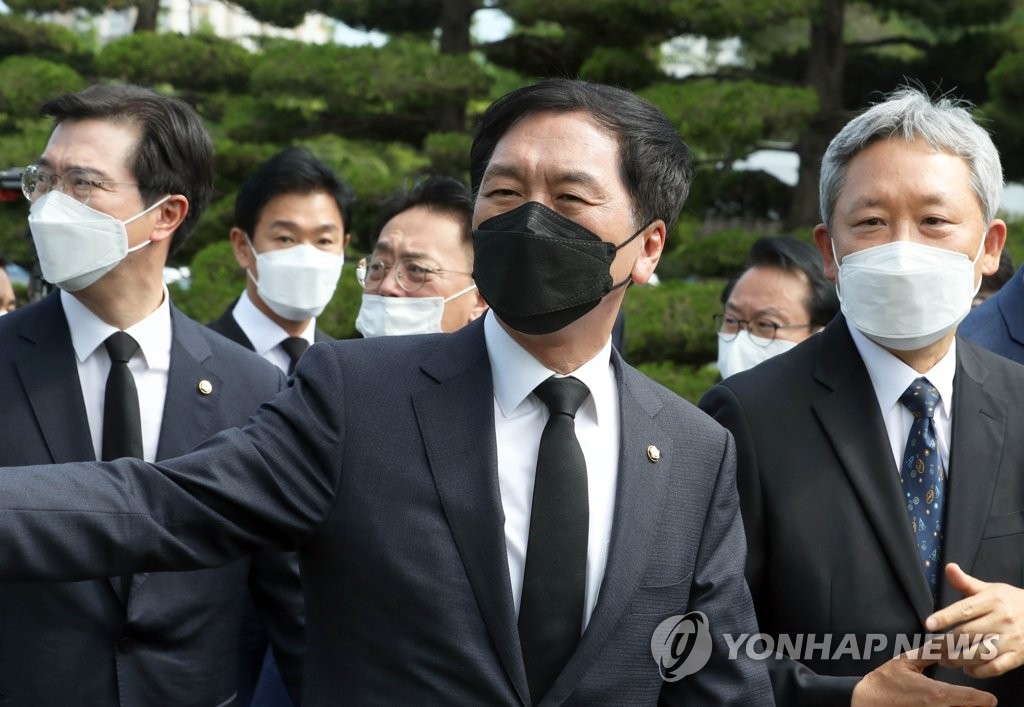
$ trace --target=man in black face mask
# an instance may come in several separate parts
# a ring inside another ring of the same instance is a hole
[[[610,332],[628,283],[648,281],[687,194],[692,172],[687,148],[667,119],[652,105],[624,90],[567,80],[551,80],[515,91],[496,102],[483,118],[472,149],[476,282],[492,310],[453,334],[376,338],[315,346],[300,360],[289,388],[259,412],[245,428],[224,434],[187,456],[154,467],[137,460],[76,467],[76,488],[54,487],[38,468],[0,472],[0,574],[40,579],[222,563],[258,544],[301,550],[307,602],[307,677],[303,705],[365,704],[548,705],[772,705],[766,667],[730,647],[730,637],[758,632],[743,574],[744,544],[735,488],[733,444],[729,435],[693,407],[623,363],[610,344]]]

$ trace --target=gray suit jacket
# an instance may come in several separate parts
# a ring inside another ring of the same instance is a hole
[[[253,591],[277,643],[291,686],[299,692],[304,648],[301,599],[296,567],[279,554],[268,551],[241,556],[222,567],[186,573],[135,574],[126,597],[121,591],[120,578],[57,584],[6,582],[0,585],[0,704],[33,707],[77,705],[230,705],[236,690],[236,666],[241,613],[246,592]],[[95,459],[70,336],[58,293],[0,319],[0,467]],[[165,406],[157,456],[161,459],[179,456],[224,427],[241,424],[283,385],[280,373],[269,363],[214,334],[172,308],[173,345]],[[75,467],[65,467],[47,478],[54,486],[70,488],[78,484]],[[85,575],[98,578],[110,574],[99,560]],[[212,393],[203,396],[197,385],[202,379],[212,383]],[[116,550],[107,544],[99,552],[109,560]],[[76,536],[77,526],[64,529]]]
[[[893,656],[897,634],[924,635],[923,621],[934,609],[903,504],[899,477],[869,374],[840,315],[820,334],[749,371],[729,377],[706,394],[700,405],[733,432],[737,443],[739,488],[749,547],[748,579],[762,630],[771,634],[832,635],[832,646],[800,664],[788,660],[771,666],[779,705],[848,705],[856,679]],[[1024,435],[1014,433],[1024,395],[1024,368],[962,340],[957,340],[943,562],[954,562],[979,579],[1022,586],[1024,573]],[[938,680],[971,685],[997,694],[1001,704],[1018,704],[1024,691],[1024,669],[990,680],[973,680],[960,671],[941,669],[933,673]],[[861,660],[867,634],[886,636],[886,647]],[[941,577],[939,604],[945,606],[961,598]],[[845,634],[856,634],[858,652],[836,655]]]
[[[266,543],[300,549],[308,615],[305,707],[393,704],[530,705],[519,643],[506,556],[494,437],[492,377],[480,320],[453,334],[343,341],[310,348],[283,393],[263,407],[249,426],[219,434],[190,455],[155,466],[132,460],[54,468],[3,470],[0,482],[0,576],[41,579],[220,564]],[[723,634],[757,631],[743,573],[744,545],[735,487],[732,441],[725,431],[688,404],[613,356],[621,403],[619,479],[607,568],[596,607],[578,648],[541,705],[769,705],[772,701],[765,667],[744,658],[729,661]],[[697,609],[708,615],[715,648],[706,668],[679,681],[664,684],[651,653],[652,632],[665,618]],[[648,446],[660,448],[660,462],[649,461]],[[74,482],[53,484],[55,473]]]

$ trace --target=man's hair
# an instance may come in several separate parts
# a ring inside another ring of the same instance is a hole
[[[470,154],[471,185],[474,193],[478,191],[486,169],[496,147],[503,135],[523,118],[545,112],[565,113],[582,112],[617,139],[620,149],[619,155],[621,176],[631,199],[633,222],[638,228],[657,219],[665,220],[667,231],[672,230],[687,196],[694,175],[689,149],[667,117],[651,103],[624,89],[567,79],[550,79],[511,92],[495,101],[484,114],[477,128]]]
[[[352,209],[355,199],[354,191],[326,164],[317,158],[306,148],[290,147],[274,155],[248,176],[241,186],[235,200],[233,225],[252,237],[255,227],[268,203],[276,197],[287,194],[309,194],[317,192],[325,192],[335,201],[342,219],[344,233],[350,230]]]
[[[900,137],[909,142],[922,139],[935,149],[954,154],[964,159],[970,168],[972,188],[981,205],[986,223],[994,218],[1002,197],[1003,177],[999,154],[986,130],[977,124],[971,116],[969,103],[949,96],[932,99],[923,92],[911,86],[903,86],[849,122],[832,140],[823,157],[819,185],[819,202],[822,220],[831,233],[833,225],[833,212],[850,160],[875,141]]]
[[[188,199],[189,211],[172,238],[170,252],[174,253],[191,233],[211,198],[213,189],[213,146],[209,132],[193,108],[180,99],[162,95],[144,87],[128,84],[99,84],[74,93],[65,94],[45,102],[41,108],[42,114],[54,117],[56,125],[66,120],[101,120],[138,129],[140,135],[128,165],[136,180],[144,204],[148,207],[167,194],[182,194]]]
[[[804,303],[810,315],[810,324],[819,327],[824,326],[833,319],[840,309],[840,303],[833,283],[826,279],[820,255],[814,247],[807,243],[788,236],[758,238],[753,244],[743,271],[729,282],[723,292],[721,300],[724,305],[728,300],[737,282],[743,273],[755,267],[770,267],[791,273],[804,274],[809,286],[809,295]]]
[[[375,227],[371,234],[370,243],[371,248],[375,247],[381,232],[389,221],[401,213],[416,207],[422,207],[438,214],[452,217],[461,226],[462,244],[468,247],[472,246],[472,224],[473,202],[472,195],[462,182],[453,178],[442,176],[431,176],[416,184],[411,190],[400,189],[385,203],[378,215]]]

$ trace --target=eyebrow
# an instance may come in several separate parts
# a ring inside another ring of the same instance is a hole
[[[278,219],[267,225],[267,229],[282,228],[290,228],[296,230],[301,230],[296,222],[288,219]],[[334,232],[342,232],[342,228],[336,224],[332,223],[323,223],[313,228],[312,231],[323,232],[327,231]]]
[[[886,200],[878,197],[861,197],[853,202],[851,206],[851,210],[866,208],[871,208],[886,205]],[[926,205],[944,205],[948,203],[948,199],[945,195],[938,193],[929,193],[916,198],[916,200]]]
[[[555,183],[568,183],[577,184],[599,190],[601,186],[599,181],[595,176],[588,172],[580,170],[569,170],[556,174]],[[483,181],[493,178],[499,178],[503,177],[520,180],[524,178],[521,169],[512,164],[492,163],[485,172]]]
[[[84,165],[74,164],[65,167],[65,172],[69,169],[78,169],[87,171],[99,178],[100,181],[115,181],[110,175],[100,168]],[[48,168],[55,171],[53,163],[44,156],[40,156],[37,161],[37,164]]]

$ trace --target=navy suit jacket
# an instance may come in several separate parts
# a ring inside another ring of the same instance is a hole
[[[1024,267],[1023,265],[1001,289],[972,311],[960,326],[958,333],[963,337],[971,340],[989,350],[1009,358],[1019,363],[1024,363]]]
[[[135,574],[126,598],[120,590],[120,578],[108,580],[100,562],[87,574],[95,580],[70,583],[3,582],[0,586],[0,704],[33,707],[77,705],[203,705],[233,705],[242,599],[249,590],[256,597],[274,637],[292,687],[299,691],[304,647],[300,588],[296,567],[279,553],[263,551],[239,557],[223,567],[184,573]],[[73,348],[58,292],[0,319],[0,465],[5,467],[95,459]],[[283,385],[282,375],[271,364],[214,334],[171,307],[173,338],[165,406],[157,456],[161,460],[181,455],[221,429],[242,423]],[[68,488],[77,485],[74,466],[47,475],[51,485]],[[212,384],[212,392],[204,395],[198,385],[202,379]],[[100,552],[109,558],[116,551],[108,545]]]
[[[871,379],[841,314],[819,334],[750,370],[727,378],[705,395],[700,404],[733,433],[737,442],[738,482],[748,541],[748,579],[762,630],[770,634],[831,636],[831,647],[817,650],[802,664],[784,660],[770,666],[779,705],[848,706],[856,679],[893,657],[898,635],[925,635],[924,620],[934,609],[903,501],[900,480]],[[957,341],[943,562],[954,562],[981,580],[1022,586],[1024,574],[1024,435],[1014,433],[1024,392],[1024,368],[961,339]],[[938,679],[994,692],[1002,704],[1018,704],[1024,691],[1024,670],[1019,669],[989,680],[974,680],[958,670],[940,669],[931,673]],[[939,605],[946,606],[961,598],[940,575]],[[869,633],[886,637],[885,646],[863,659]],[[856,634],[856,652],[839,652],[845,634]]]
[[[243,429],[225,431],[185,457],[153,465],[130,459],[53,468],[8,469],[0,477],[0,563],[1,576],[42,579],[221,564],[267,543],[300,550],[308,616],[305,707],[396,704],[530,705],[518,636],[505,547],[494,431],[494,396],[481,320],[451,334],[377,338],[311,346],[286,388]],[[619,476],[607,567],[595,610],[577,649],[541,705],[772,705],[767,669],[743,655],[730,661],[723,635],[757,632],[744,575],[744,543],[735,485],[731,436],[699,411],[613,356],[621,413]],[[664,619],[699,609],[709,617],[714,649],[705,668],[676,682],[663,683],[651,651],[652,634]]]

